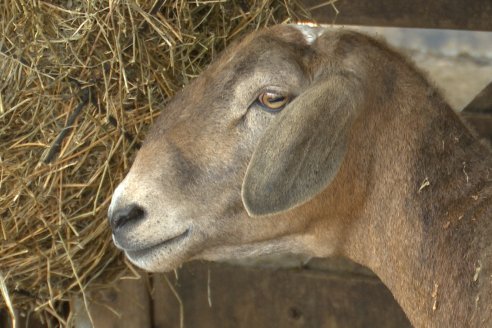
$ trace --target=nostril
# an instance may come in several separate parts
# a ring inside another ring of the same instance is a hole
[[[130,222],[134,222],[144,218],[145,214],[144,209],[137,205],[134,204],[115,210],[109,218],[110,224],[113,230],[120,228]]]

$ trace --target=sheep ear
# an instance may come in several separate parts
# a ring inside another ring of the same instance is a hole
[[[285,108],[278,115],[261,138],[254,152],[247,169],[242,188],[242,198],[244,206],[251,216],[257,216],[273,214],[288,210],[307,202],[327,187],[335,177],[340,167],[347,149],[347,137],[360,105],[360,92],[354,80],[345,74],[339,74],[314,83]]]

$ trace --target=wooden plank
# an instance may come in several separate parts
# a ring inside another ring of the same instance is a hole
[[[331,1],[323,0],[302,0],[307,9],[312,8],[311,13],[316,20],[321,23],[332,24],[330,23],[353,25],[408,27],[431,28],[477,30],[492,31],[492,1],[474,0],[463,1],[459,0],[416,0],[412,1],[400,0],[381,0],[377,1],[357,0],[339,0],[334,3],[340,14],[335,18],[335,12],[332,6],[326,5]]]
[[[480,137],[486,140],[492,145],[492,81],[465,107],[461,113],[462,116],[465,120],[477,133]]]
[[[492,81],[463,109],[463,112],[470,113],[476,113],[487,114],[492,115]]]
[[[82,296],[75,297],[71,300],[70,304],[73,317],[69,325],[78,328],[107,327],[107,328],[128,327],[151,328],[152,324],[151,304],[146,279],[134,280],[127,280],[120,280],[116,283],[103,289],[91,291],[88,296],[90,316],[94,325],[92,324],[84,304]]]
[[[386,327],[410,327],[410,323],[385,286],[376,277],[346,273],[342,275],[310,270],[245,268],[213,263],[192,263],[184,266],[179,272],[179,280],[175,279],[173,274],[167,274],[179,296],[179,302],[162,275],[154,275],[154,328],[180,327],[180,302],[183,303],[184,327],[235,327],[239,328],[260,327]]]
[[[461,114],[464,119],[478,135],[480,138],[485,140],[492,144],[492,113],[467,113],[465,112]]]

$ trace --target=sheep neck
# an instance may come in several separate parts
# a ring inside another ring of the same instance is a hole
[[[381,149],[377,149],[364,160],[373,167],[360,181],[369,181],[367,189],[368,196],[363,210],[359,212],[345,246],[347,256],[371,268],[389,288],[416,327],[448,327],[459,326],[484,327],[492,324],[492,163],[489,152],[473,138],[454,114],[444,109],[425,123],[408,122],[407,132],[403,126],[391,126],[396,120],[389,123],[384,131],[397,131],[400,135],[385,137],[384,142],[379,142]],[[366,130],[370,132],[370,125],[366,122]],[[406,132],[409,138],[400,138]],[[419,128],[421,133],[414,133]]]

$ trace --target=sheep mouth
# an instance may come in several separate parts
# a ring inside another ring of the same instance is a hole
[[[190,234],[191,229],[189,228],[182,233],[178,235],[165,240],[158,243],[150,246],[137,249],[129,249],[123,250],[131,257],[137,258],[142,256],[153,252],[159,249],[173,246],[178,244],[188,238]]]

